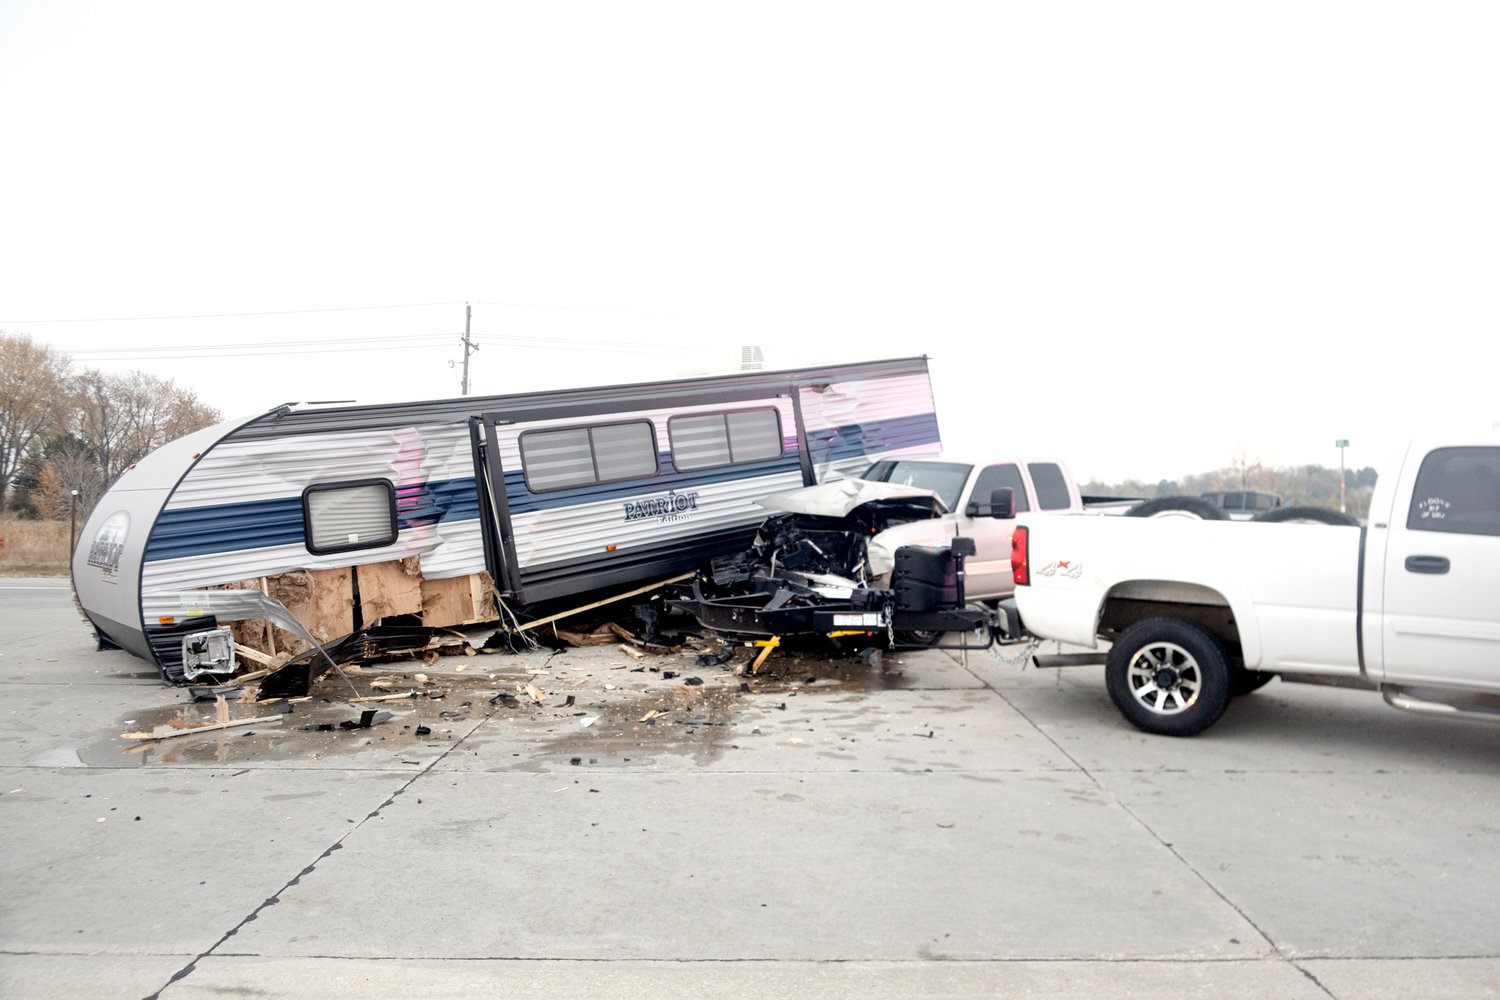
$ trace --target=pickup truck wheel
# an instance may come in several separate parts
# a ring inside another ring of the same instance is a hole
[[[1168,496],[1151,499],[1139,504],[1127,511],[1125,516],[1136,517],[1184,517],[1205,520],[1225,520],[1226,516],[1220,508],[1214,506],[1199,498],[1180,496]]]
[[[1221,646],[1212,634],[1196,624],[1176,619],[1156,618],[1140,621],[1126,629],[1111,647],[1106,664],[1106,682],[1111,699],[1129,722],[1145,732],[1171,736],[1192,736],[1204,730],[1220,718],[1233,698],[1233,681]]]
[[[1326,508],[1310,506],[1291,506],[1273,509],[1257,515],[1251,520],[1264,522],[1318,523],[1339,526],[1358,526],[1359,522],[1348,514]]]

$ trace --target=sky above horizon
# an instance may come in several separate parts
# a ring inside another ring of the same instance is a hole
[[[1349,467],[1377,464],[1382,445],[1431,423],[1494,427],[1500,260],[1500,7],[1482,3],[571,3],[64,3],[0,0],[0,327],[67,351],[83,367],[147,370],[188,386],[230,417],[297,400],[434,398],[459,395],[466,302],[472,304],[471,392],[487,394],[725,371],[753,343],[774,367],[927,355],[946,447],[982,459],[1018,454],[1062,457],[1080,480],[1171,479],[1240,462],[1337,465],[1342,438]]]

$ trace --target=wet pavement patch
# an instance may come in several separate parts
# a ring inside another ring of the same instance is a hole
[[[782,649],[755,674],[746,673],[748,657],[717,668],[698,666],[695,653],[618,663],[600,654],[535,656],[488,671],[462,660],[465,672],[446,670],[442,661],[420,671],[350,670],[353,691],[336,675],[322,678],[307,698],[253,703],[253,690],[230,704],[235,717],[278,715],[281,725],[255,725],[139,742],[118,738],[125,730],[152,731],[156,726],[211,723],[216,716],[214,702],[193,702],[185,691],[165,689],[171,703],[129,713],[119,719],[119,729],[77,751],[85,767],[317,762],[388,750],[393,766],[412,766],[463,742],[477,751],[502,745],[510,750],[503,763],[509,767],[550,760],[625,761],[650,753],[688,756],[707,764],[733,748],[737,720],[747,706],[785,710],[787,698],[830,692],[865,693],[911,687],[907,674],[895,663],[879,667],[835,651]]]

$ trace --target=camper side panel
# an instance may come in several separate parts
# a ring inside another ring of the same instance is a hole
[[[789,397],[777,397],[605,413],[588,417],[519,422],[494,428],[509,512],[515,564],[524,600],[534,600],[694,569],[716,554],[744,545],[766,514],[754,502],[768,493],[802,484],[795,416]],[[718,437],[732,420],[755,426],[753,443],[744,445],[738,462],[727,448],[720,457]],[[606,454],[609,436],[629,437],[633,449],[651,448],[635,464]],[[574,475],[587,476],[589,463],[604,459],[596,481],[567,483]],[[611,464],[625,469],[624,478],[610,477]],[[643,466],[644,475],[627,475],[631,464]],[[673,455],[692,454],[681,469]]]
[[[518,422],[494,427],[510,516],[515,562],[524,599],[533,600],[698,568],[714,556],[743,549],[767,515],[758,500],[767,495],[806,484],[795,407],[788,393],[776,397],[705,403],[666,410],[611,412],[591,417]],[[807,438],[820,460],[813,467],[816,479],[855,475],[886,454],[938,451],[939,443],[929,380],[925,373],[825,383],[797,389]],[[586,472],[588,458],[586,438],[591,428],[616,428],[633,422],[649,423],[656,451],[653,473],[611,482],[590,482],[566,488],[547,488],[553,456],[538,445],[550,431],[562,442],[576,441],[576,450],[565,459]],[[755,428],[768,410],[775,410],[781,441],[780,454],[766,455],[762,441],[736,439],[736,427]],[[704,445],[704,433],[720,415],[727,419],[724,445]]]
[[[204,455],[176,491],[158,519],[146,551],[142,586],[145,593],[193,589],[301,569],[329,569],[419,556],[423,577],[436,580],[485,570],[468,426],[450,423],[272,436],[231,437]],[[395,538],[364,546],[357,531],[340,536],[332,551],[314,552],[309,542],[303,499],[309,488],[377,486],[389,482],[396,529]]]
[[[932,454],[940,451],[940,438],[929,377],[924,373],[889,378],[850,380],[800,388],[799,399],[810,453],[818,482],[857,476],[878,458],[899,454]]]

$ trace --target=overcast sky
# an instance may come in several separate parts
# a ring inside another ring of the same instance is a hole
[[[1064,458],[1079,477],[1166,479],[1244,461],[1337,465],[1336,438],[1350,438],[1349,465],[1375,464],[1378,445],[1421,423],[1500,420],[1496,389],[1500,314],[1500,5],[1492,3],[881,3],[877,2],[330,3],[0,1],[0,329],[51,343],[90,367],[149,370],[190,386],[230,416],[293,400],[426,398],[458,395],[465,302],[473,303],[473,393],[659,378],[727,364],[752,343],[776,366],[928,354],[945,444],[981,458],[1040,453]]]

